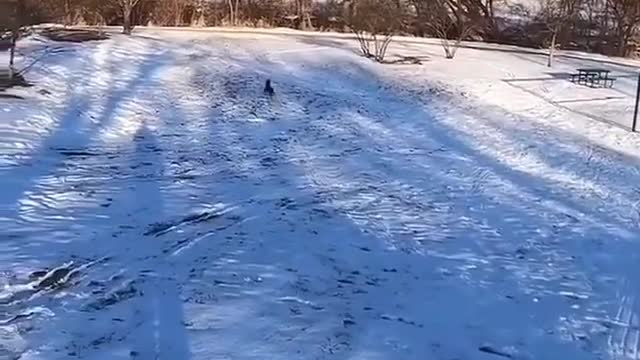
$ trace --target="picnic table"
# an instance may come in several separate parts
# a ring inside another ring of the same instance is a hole
[[[591,87],[596,87],[600,86],[605,87],[613,87],[613,83],[615,82],[616,78],[609,76],[610,70],[598,68],[578,68],[576,74],[571,74],[571,81],[590,86]]]

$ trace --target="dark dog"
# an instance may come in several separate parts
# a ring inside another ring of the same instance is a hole
[[[268,79],[265,84],[264,90],[264,94],[269,95],[267,96],[272,96],[276,93],[271,85],[271,81],[272,80]]]

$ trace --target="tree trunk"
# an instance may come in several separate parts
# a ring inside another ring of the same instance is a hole
[[[123,10],[123,34],[130,35],[132,32],[131,18],[131,14],[132,10],[130,4],[125,4]]]
[[[177,2],[175,7],[174,22],[174,26],[180,26],[182,23],[182,10],[183,12],[182,4],[178,3]],[[180,0],[175,0],[178,1]]]
[[[19,33],[19,28],[15,29],[13,29],[11,37],[10,57],[9,60],[9,79],[12,80],[15,72],[15,50]]]
[[[235,26],[235,22],[234,9],[233,5],[232,0],[228,0],[228,2],[230,18],[229,20],[230,20],[232,26]]]
[[[307,12],[305,18],[306,18],[307,26],[306,24],[307,28],[313,30],[314,29],[313,24],[311,20],[311,16],[309,12]]]
[[[192,14],[193,14],[191,24],[192,22],[192,26],[202,27],[206,25],[203,0],[198,0],[196,9],[195,10]]]
[[[594,2],[595,1],[591,0],[587,2],[587,22],[588,26],[581,28],[581,36],[586,38],[587,43],[586,44],[587,48],[590,53],[594,51],[592,46],[593,40],[590,29],[595,23],[594,18]]]
[[[556,41],[558,30],[557,28],[553,30],[553,32],[551,42],[549,50],[548,60],[547,67],[551,67],[553,63],[554,54],[556,45]]]
[[[70,25],[72,16],[71,15],[71,11],[70,0],[65,0],[64,3],[64,25],[65,27]]]
[[[635,28],[633,25],[627,25],[622,33],[620,40],[620,43],[619,56],[625,57],[629,55],[629,51],[630,49],[629,44],[631,39],[632,41]]]
[[[624,30],[619,30],[619,35],[617,54],[618,56],[625,57],[626,55],[626,49],[627,41]]]
[[[300,25],[300,30],[307,30],[311,27],[310,24],[311,23],[309,15],[307,11],[307,8],[305,0],[300,0],[298,1],[297,12],[298,17],[299,15]]]
[[[192,27],[201,27],[205,26],[205,23],[204,12],[201,6],[199,4],[198,7],[192,13],[192,15],[190,23]]]
[[[239,0],[235,0],[234,17],[234,25],[237,26],[238,24],[238,16]]]
[[[599,38],[600,44],[607,44],[607,40],[609,33],[608,34],[609,26],[609,18],[610,4],[609,0],[606,0],[602,18],[599,26]],[[610,46],[606,46],[606,49],[603,45],[601,52],[607,53],[610,55],[612,50]]]

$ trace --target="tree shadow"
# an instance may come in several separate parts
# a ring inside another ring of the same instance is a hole
[[[94,156],[109,156],[104,153],[97,153],[91,148],[91,144],[99,133],[112,126],[117,113],[126,102],[130,101],[139,89],[147,86],[153,72],[161,66],[166,59],[161,52],[137,59],[111,58],[103,66],[111,68],[107,82],[97,87],[108,94],[100,111],[95,109],[96,97],[85,93],[94,73],[99,70],[92,63],[83,68],[77,69],[76,73],[69,81],[67,86],[79,89],[72,92],[62,112],[53,116],[60,118],[51,132],[28,158],[7,169],[11,171],[11,176],[2,176],[3,181],[1,186],[5,189],[0,197],[3,213],[2,217],[14,219],[19,223],[23,223],[19,202],[30,192],[46,191],[46,187],[40,182],[46,177],[63,170],[76,160]],[[121,78],[120,68],[124,62],[136,66],[132,78]]]
[[[487,144],[471,139],[434,113],[429,105],[420,106],[405,97],[381,86],[382,80],[366,70],[356,77],[305,61],[304,69],[288,62],[285,79],[277,62],[259,65],[270,70],[281,80],[276,83],[281,111],[271,102],[260,103],[251,87],[259,89],[261,83],[252,61],[246,61],[239,72],[225,75],[243,84],[240,88],[233,86],[226,91],[235,93],[233,103],[253,109],[257,122],[246,122],[251,111],[242,112],[233,106],[211,113],[211,119],[227,116],[238,121],[234,131],[223,131],[224,123],[212,122],[212,133],[238,134],[231,144],[222,148],[237,154],[236,145],[244,147],[242,178],[253,185],[241,191],[240,199],[232,196],[231,204],[247,200],[271,202],[276,183],[280,188],[274,194],[286,194],[288,199],[312,199],[356,228],[387,246],[411,254],[417,253],[446,262],[456,258],[474,264],[473,271],[461,270],[473,279],[470,291],[480,295],[492,283],[503,283],[517,297],[535,294],[552,298],[562,304],[562,295],[556,290],[564,288],[598,298],[585,313],[571,310],[570,304],[559,305],[563,312],[578,320],[607,309],[611,293],[594,294],[589,285],[605,286],[591,259],[574,259],[571,254],[598,247],[599,238],[605,236],[627,241],[633,238],[633,228],[615,215],[594,211],[590,202],[580,197],[579,192],[565,192],[563,183],[506,163],[486,149]],[[367,95],[358,98],[325,88],[319,93],[316,80],[320,76],[330,82],[339,80],[347,89],[368,89]],[[549,131],[547,143],[535,145],[546,151],[559,151],[565,162],[580,161],[576,154],[553,145],[554,133]],[[553,314],[537,314],[541,317],[534,327],[549,328],[560,326]],[[511,131],[503,131],[504,138],[517,138],[526,148],[530,142]],[[354,63],[341,63],[332,69],[360,67]],[[615,245],[629,250],[632,242],[620,241]],[[497,326],[506,329],[515,324],[504,321]],[[562,274],[571,274],[573,281],[563,280]],[[539,341],[563,342],[551,337]],[[582,329],[598,326],[589,322]],[[516,331],[534,331],[531,326]],[[549,167],[558,168],[559,164],[545,163]],[[211,74],[213,84],[219,74]],[[575,174],[588,179],[591,174]],[[222,83],[211,88],[224,88]]]
[[[294,358],[299,357],[380,358],[477,357],[478,348],[485,340],[523,348],[548,357],[580,358],[603,348],[600,320],[620,305],[614,295],[619,279],[628,277],[634,252],[635,226],[612,210],[606,199],[584,198],[580,188],[566,190],[567,180],[555,173],[567,174],[579,183],[613,184],[622,197],[624,184],[614,174],[635,160],[598,149],[589,161],[597,168],[612,166],[612,172],[603,177],[565,165],[585,163],[580,148],[596,146],[552,129],[510,126],[482,114],[458,113],[390,85],[365,59],[335,56],[317,57],[258,58],[230,52],[231,68],[217,58],[193,61],[188,86],[165,84],[177,98],[156,98],[164,104],[156,130],[143,123],[133,140],[135,147],[124,186],[116,202],[131,228],[120,239],[116,255],[128,263],[127,275],[141,275],[132,287],[144,294],[116,304],[103,316],[116,323],[114,339],[125,337],[141,340],[129,355],[171,354],[171,358]],[[195,205],[220,204],[206,221],[180,223],[173,220],[194,219]],[[141,222],[165,222],[171,225],[160,235],[142,235]],[[275,79],[276,98],[260,94],[266,75]],[[124,341],[115,341],[110,351],[120,350]],[[618,264],[614,254],[631,254]],[[584,347],[584,333],[594,344]],[[90,345],[96,340],[87,336],[82,341]]]
[[[514,142],[523,145],[528,154],[535,154],[536,158],[544,159],[545,165],[559,173],[568,171],[575,172],[578,177],[587,179],[601,189],[605,189],[609,194],[600,194],[609,197],[615,194],[630,202],[637,193],[636,187],[629,179],[638,176],[638,170],[640,166],[640,160],[636,157],[611,149],[603,147],[576,133],[559,128],[552,128],[546,127],[541,132],[537,120],[526,117],[519,117],[510,121],[498,121],[484,114],[476,114],[490,130],[489,131],[499,133],[509,137]],[[497,113],[504,112],[496,108],[489,108],[489,110]],[[558,140],[549,147],[550,138]],[[633,205],[630,203],[622,207],[627,207]],[[584,182],[580,186],[587,186]],[[630,209],[635,216],[635,211]],[[606,217],[606,213],[600,216]],[[613,218],[608,221],[614,222]]]
[[[11,304],[11,314],[20,319],[21,313],[39,305],[56,311],[55,317],[42,319],[37,316],[30,320],[46,321],[48,325],[27,332],[29,345],[37,349],[53,349],[66,352],[69,357],[107,352],[113,357],[125,350],[126,358],[161,352],[173,358],[188,359],[189,355],[177,286],[166,266],[140,280],[138,256],[159,251],[163,247],[147,249],[132,233],[140,219],[134,219],[135,211],[141,211],[145,217],[171,211],[165,208],[163,189],[154,182],[145,180],[146,175],[157,176],[164,172],[164,163],[156,150],[159,141],[144,122],[133,136],[135,147],[132,152],[124,145],[99,140],[100,134],[120,130],[116,119],[127,103],[136,100],[136,106],[146,101],[141,94],[150,98],[157,83],[153,74],[169,60],[164,48],[160,47],[144,56],[129,58],[115,53],[96,70],[97,64],[86,60],[69,81],[69,87],[75,87],[63,111],[53,114],[60,119],[56,127],[31,158],[11,168],[11,176],[3,177],[7,191],[2,194],[2,220],[12,221],[7,229],[2,256],[8,260],[6,271],[45,270],[58,266],[62,261],[72,260],[81,275],[61,291],[37,293],[24,301]],[[26,194],[35,199],[25,205],[30,209],[18,212],[18,201]],[[140,111],[126,120],[125,126],[138,126]],[[100,82],[100,70],[109,73],[104,83]],[[123,339],[133,333],[136,338],[123,344]],[[130,343],[140,346],[123,350]],[[93,94],[85,93],[87,87],[92,87]],[[18,282],[28,274],[19,274]],[[94,83],[93,72],[99,72]],[[128,68],[132,73],[122,74]]]
[[[106,211],[99,222],[94,219],[69,222],[75,227],[92,225],[96,234],[92,244],[76,244],[73,258],[82,266],[79,276],[69,287],[55,297],[47,293],[39,302],[31,300],[22,304],[27,309],[41,303],[56,312],[54,317],[48,318],[46,325],[28,333],[29,347],[35,349],[46,348],[56,352],[64,351],[71,357],[149,358],[169,358],[190,359],[190,353],[180,294],[179,275],[185,271],[175,271],[175,263],[169,261],[162,251],[168,244],[162,241],[145,239],[140,230],[147,224],[173,215],[170,185],[172,181],[164,177],[166,170],[164,148],[158,141],[158,135],[143,121],[132,139],[133,151],[121,153],[113,162],[124,162],[123,170],[113,171],[114,178],[101,184],[110,202],[110,211]],[[91,266],[83,266],[85,262],[93,263],[93,259],[103,259]],[[98,204],[94,204],[93,213],[100,212]]]

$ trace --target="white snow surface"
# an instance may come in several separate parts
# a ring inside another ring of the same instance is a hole
[[[423,65],[379,65],[357,56],[357,44],[346,35],[271,31],[179,31],[140,29],[131,38],[114,34],[110,40],[78,44],[53,43],[34,36],[20,43],[22,66],[40,58],[26,76],[35,86],[8,91],[25,99],[0,98],[0,359],[467,359],[640,359],[639,239],[640,137],[601,120],[628,126],[633,110],[636,62],[568,52],[559,53],[557,67],[546,69],[544,54],[531,50],[484,44],[465,44],[454,61],[444,59],[436,41],[399,38],[390,49],[392,59],[402,55],[424,57]],[[557,74],[595,65],[610,68],[619,78],[613,89],[592,89],[573,84]],[[267,77],[272,79],[276,96],[268,99],[261,92]]]

